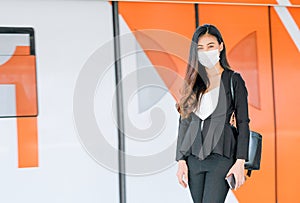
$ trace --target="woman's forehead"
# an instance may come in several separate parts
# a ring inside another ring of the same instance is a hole
[[[215,36],[214,36],[210,34],[206,34],[200,37],[199,38],[198,45],[206,45],[212,43],[218,43],[218,42]]]

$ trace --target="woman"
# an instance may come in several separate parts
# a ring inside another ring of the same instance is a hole
[[[247,91],[244,81],[238,72],[234,74],[227,61],[225,44],[219,31],[215,26],[206,24],[197,28],[193,36],[190,51],[189,62],[186,73],[184,86],[181,90],[182,97],[176,107],[180,113],[176,157],[176,161],[178,161],[178,169],[177,176],[180,184],[186,188],[188,183],[194,203],[218,203],[224,202],[229,189],[229,186],[225,178],[233,175],[236,183],[234,190],[238,189],[245,182],[244,169],[244,164],[248,159],[249,125]],[[229,123],[234,111],[238,133],[234,133]],[[231,99],[230,82],[232,77],[235,94],[235,100]]]

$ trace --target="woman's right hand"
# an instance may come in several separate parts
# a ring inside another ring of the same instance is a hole
[[[188,183],[188,168],[185,160],[179,160],[178,163],[178,168],[177,175],[176,173],[179,183],[185,188],[186,188]]]

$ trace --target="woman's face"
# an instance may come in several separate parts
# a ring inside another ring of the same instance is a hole
[[[218,42],[215,36],[209,34],[205,34],[200,37],[198,43],[198,51],[208,51],[218,49],[220,53],[223,49],[223,41],[220,45]]]

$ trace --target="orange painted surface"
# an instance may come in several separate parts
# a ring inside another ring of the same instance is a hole
[[[298,25],[298,29],[300,29],[299,26],[300,28],[300,21],[299,12],[299,8],[288,8],[288,10],[296,23]]]
[[[17,46],[15,51],[14,54],[15,55],[30,55],[30,47],[28,46]]]
[[[300,61],[300,53],[291,38],[286,29],[280,20],[276,12],[272,8],[271,12],[272,20],[273,52],[274,73],[275,79],[275,87],[277,135],[277,147],[278,191],[278,202],[299,202],[299,186],[300,174],[298,171],[300,167],[300,151],[299,147],[300,141],[300,127],[299,122],[300,108],[299,110],[300,94],[298,88],[300,71],[299,67]],[[290,8],[289,10],[295,21],[296,21],[299,29],[300,26],[300,8]]]
[[[190,40],[183,36],[172,32],[157,30],[142,30],[134,33],[141,46],[142,46],[144,51],[152,63],[167,87],[176,100],[178,100],[180,96],[179,91],[180,85],[182,85],[184,74],[185,69],[182,67],[186,67],[188,56],[188,52],[190,44]],[[179,45],[182,49],[177,49]]]
[[[19,158],[18,167],[21,168],[34,167],[38,167],[38,145],[37,124],[37,119],[36,117],[32,117],[30,118],[17,118],[18,134],[18,160]]]
[[[17,116],[37,116],[37,98],[36,85],[35,56],[19,56],[13,55],[6,63],[0,66],[0,84],[16,84],[16,90]],[[18,50],[20,49],[15,49]]]
[[[255,202],[274,203],[275,199],[275,137],[274,126],[272,84],[270,44],[269,32],[268,11],[268,7],[225,6],[221,6],[199,5],[200,23],[208,23],[215,24],[220,30],[226,43],[228,56],[229,61],[233,69],[241,73],[246,83],[248,89],[249,97],[250,128],[263,134],[263,144],[262,163],[260,171],[254,171],[253,174],[246,184],[235,193],[239,201],[245,203]]]
[[[195,26],[195,21],[194,4],[179,4],[157,3],[152,3],[140,2],[136,3],[130,2],[119,2],[119,12],[124,18],[132,31],[136,30],[147,29],[162,29],[174,32],[179,32],[177,33],[190,38],[193,33]]]
[[[290,2],[292,5],[296,5],[299,6],[300,5],[300,1],[298,0],[290,0]]]
[[[204,1],[198,0],[161,0],[162,1],[161,2],[166,2],[164,3],[170,4],[174,2],[177,3],[189,3],[208,4],[219,4],[238,5],[262,5],[266,6],[271,5],[271,6],[278,5],[277,1],[275,0],[263,0],[265,1],[259,0],[202,0]],[[298,0],[289,0],[292,6],[300,6],[300,1]],[[160,2],[159,0],[147,0],[147,2],[151,2],[155,3]],[[121,0],[118,2],[128,2],[128,0]],[[110,1],[109,1],[110,3],[112,2]]]
[[[130,29],[133,31],[140,44],[165,83],[176,100],[178,100],[179,96],[178,88],[182,83],[182,79],[185,74],[185,69],[188,57],[191,36],[192,36],[195,29],[195,17],[194,5],[190,4],[177,4],[155,3],[145,3],[119,2],[119,11],[125,20]],[[177,47],[181,47],[180,51]],[[165,32],[170,32],[169,34]]]
[[[0,84],[14,84],[16,88],[16,116],[33,116],[31,117],[17,118],[18,146],[18,165],[20,168],[27,167],[37,167],[38,165],[37,121],[36,117],[38,113],[37,105],[37,101],[36,72],[35,56],[30,55],[30,47],[20,46],[22,47],[17,47],[14,53],[8,61],[4,64],[0,66]]]
[[[174,0],[176,1],[184,2],[185,1],[190,2],[207,3],[207,2],[212,3],[223,3],[240,4],[277,4],[276,0],[263,0],[265,1],[257,0],[206,0],[208,1],[204,0],[203,1],[195,0]],[[169,0],[172,1],[173,1],[173,0]]]
[[[235,194],[240,202],[276,202],[275,142],[274,109],[272,78],[271,52],[268,7],[261,6],[257,7],[247,6],[211,5],[199,5],[199,19],[201,24],[206,23],[214,24],[221,30],[227,46],[227,52],[230,63],[233,68],[241,73],[246,82],[249,94],[250,129],[260,132],[263,136],[263,149],[261,170],[253,172],[252,176],[243,187],[238,190]],[[290,48],[293,44],[281,23],[272,19],[273,24],[280,27],[276,31],[272,28],[272,35],[279,43],[272,49],[277,51],[275,63],[275,85],[275,91],[277,122],[281,122],[279,131],[278,148],[278,185],[277,185],[279,201],[286,202],[293,202],[297,201],[295,182],[300,179],[298,174],[295,179],[294,173],[289,172],[288,168],[296,168],[300,167],[295,162],[300,163],[299,157],[299,151],[296,146],[299,141],[299,129],[296,128],[298,122],[292,122],[300,112],[296,111],[292,114],[285,111],[286,103],[290,107],[295,106],[299,99],[293,91],[287,91],[291,86],[289,79],[294,74],[298,73],[296,64],[299,64],[299,52],[294,48]],[[125,20],[132,31],[143,29],[163,29],[185,35],[190,39],[194,31],[194,8],[184,4],[165,4],[162,8],[160,3],[128,3],[120,2],[120,11]],[[149,58],[153,64],[162,64],[176,72],[183,77],[185,73],[185,64],[178,64],[171,56],[162,56],[149,53],[146,48],[153,46],[144,39],[143,34],[136,36]],[[162,46],[170,48],[164,41],[162,37],[152,35],[150,38]],[[181,6],[191,11],[187,20],[181,21]],[[293,16],[300,13],[294,8],[289,8]],[[176,96],[176,90],[166,84],[172,94]],[[166,80],[166,76],[157,70],[161,77]],[[286,99],[279,97],[285,91]],[[290,46],[283,47],[287,40]],[[289,58],[289,66],[282,65],[287,62]],[[284,36],[284,40],[278,40],[280,36]],[[294,102],[288,103],[292,97]],[[288,72],[282,67],[289,68]],[[290,159],[285,158],[292,154]],[[297,84],[295,75],[295,80],[293,84]],[[280,133],[285,133],[284,138]],[[294,189],[289,189],[291,184]],[[299,22],[299,16],[295,21]],[[188,49],[184,45],[182,49]],[[169,58],[169,62],[163,60]],[[146,33],[148,39],[150,34]],[[292,198],[287,198],[288,194]],[[281,123],[282,119],[286,121]]]
[[[300,73],[299,67],[300,61],[300,54],[292,39],[272,7],[271,12],[271,30],[269,30],[269,24],[268,7],[260,6],[260,7],[224,5],[199,5],[199,19],[201,24],[206,23],[215,24],[221,31],[226,42],[229,61],[233,68],[241,73],[246,82],[248,88],[251,120],[250,125],[251,129],[260,132],[263,136],[263,152],[261,170],[253,172],[252,176],[242,188],[235,192],[239,202],[283,202],[295,202],[299,201],[298,192],[298,182],[300,178],[300,174],[293,170],[300,168],[300,151],[298,147],[300,142],[298,118],[300,111],[297,107],[300,100],[300,95],[297,90],[297,83]],[[176,4],[142,3],[128,3],[120,2],[120,11],[132,31],[146,29],[161,29],[175,32],[191,38],[194,30],[194,5]],[[177,46],[175,42],[157,34],[142,31],[135,33],[136,37],[172,94],[178,100],[177,90],[171,82],[174,78],[168,79],[167,74],[161,71],[160,66],[166,67],[183,77],[185,73],[185,65],[184,60],[167,54],[156,53],[148,49],[156,45],[168,51],[173,49],[170,44]],[[288,10],[299,28],[300,22],[300,8],[289,8]],[[273,95],[272,76],[272,67],[274,72],[275,95]],[[276,126],[274,124],[274,107],[273,96],[275,97]],[[275,147],[275,126],[277,130],[277,144]],[[179,47],[187,51],[189,45],[185,45]],[[293,5],[300,4],[295,0],[290,0]],[[275,148],[277,152],[277,166],[275,163]],[[271,62],[271,51],[273,52],[273,68]],[[272,34],[272,50],[271,50],[270,33]],[[269,1],[270,4],[278,4],[274,1]],[[239,2],[250,3],[249,1],[234,1]],[[263,3],[256,1],[251,1],[252,3]],[[275,169],[277,167],[277,175]]]

